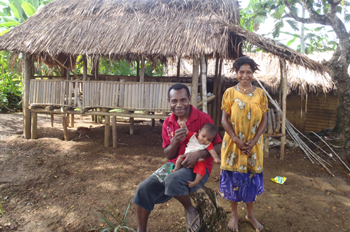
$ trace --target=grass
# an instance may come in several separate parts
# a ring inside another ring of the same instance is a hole
[[[131,231],[135,232],[135,230],[127,226],[127,222],[130,220],[126,220],[127,213],[129,209],[132,200],[130,200],[125,210],[122,218],[120,218],[119,214],[113,208],[111,205],[107,204],[109,210],[104,209],[100,208],[100,210],[99,214],[101,218],[97,219],[106,223],[108,227],[104,228],[92,228],[98,230],[101,232],[115,232],[120,231],[127,232]],[[111,220],[107,219],[108,216],[111,216],[108,218],[112,218]]]

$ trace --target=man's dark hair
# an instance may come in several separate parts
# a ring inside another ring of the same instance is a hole
[[[237,72],[238,72],[242,65],[247,64],[250,66],[253,72],[253,73],[257,70],[259,70],[258,66],[259,66],[254,60],[248,57],[244,56],[245,57],[242,57],[238,59],[233,63],[233,68],[231,69]]]
[[[170,92],[172,89],[177,90],[185,89],[187,91],[188,97],[189,98],[190,96],[190,92],[187,86],[183,84],[179,83],[173,85],[169,88],[168,93],[168,99],[170,99]]]
[[[217,127],[211,123],[207,123],[202,126],[201,130],[206,129],[210,134],[211,135],[213,136],[213,141],[216,138],[218,131]]]

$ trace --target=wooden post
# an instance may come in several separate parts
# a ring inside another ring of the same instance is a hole
[[[37,113],[33,112],[31,114],[31,139],[37,139]]]
[[[98,121],[98,117],[100,116],[96,115],[94,117],[94,122],[97,123]],[[95,111],[97,112],[98,110],[96,107]]]
[[[105,147],[109,147],[110,145],[110,116],[105,116],[105,132],[104,143]],[[102,109],[103,112],[107,112],[108,110],[106,109]]]
[[[278,102],[280,107],[282,108],[282,101],[283,85],[283,69],[281,61],[279,62],[280,68],[280,89]]]
[[[71,118],[70,123],[70,127],[73,128],[74,128],[74,114],[70,114],[70,120]]]
[[[180,78],[180,67],[181,63],[179,62],[181,62],[181,58],[179,57],[178,56],[177,70],[177,82],[179,82]]]
[[[153,117],[151,120],[151,126],[154,127],[155,127],[155,119]]]
[[[117,126],[116,122],[117,124],[116,116],[112,116],[112,127],[113,147],[116,148],[117,148]]]
[[[144,82],[145,76],[145,60],[142,56],[141,65],[141,69],[140,78],[140,82]]]
[[[218,128],[221,124],[221,103],[222,95],[221,90],[222,80],[221,75],[222,71],[222,67],[223,59],[220,59],[219,71],[217,83],[217,95],[216,100],[217,104],[216,113],[216,120],[215,124]]]
[[[269,156],[269,137],[265,136],[267,137],[264,137],[264,151],[263,149],[264,154],[264,158],[270,157]]]
[[[94,58],[98,60],[95,60],[95,80],[99,80],[98,73],[99,75],[99,58],[97,57]]]
[[[54,115],[55,114],[51,113],[51,127],[54,127]]]
[[[87,59],[86,55],[83,55],[83,81],[86,81],[87,79]]]
[[[216,59],[215,70],[215,75],[213,81],[213,94],[215,95],[215,99],[212,102],[212,107],[213,121],[215,124],[216,120],[217,114],[217,110],[218,104],[217,106],[217,101],[216,101],[219,96],[218,95],[218,82],[217,84],[218,78],[218,72],[219,58],[217,55]]]
[[[197,104],[198,88],[198,77],[199,59],[197,57],[193,56],[193,67],[192,82],[191,99],[191,105],[196,108],[197,108]]]
[[[62,121],[64,136],[65,141],[69,141],[69,138],[67,126],[68,126],[67,121],[67,117],[66,113],[63,113],[62,116]],[[65,109],[61,108],[61,111],[64,112],[64,110]]]
[[[201,71],[202,89],[202,111],[206,113],[208,113],[207,102],[207,70],[206,59],[205,55],[201,55]]]
[[[30,111],[28,107],[29,105],[30,87],[31,67],[31,55],[27,54],[24,54],[23,69],[23,105],[22,103],[23,111],[23,126],[24,138],[28,139],[31,138],[31,120]]]
[[[140,60],[138,58],[137,63],[137,76],[139,82],[140,80],[140,67],[139,69],[140,64]]]
[[[134,133],[134,118],[132,117],[130,117],[130,134],[133,135]]]
[[[280,58],[280,62],[282,69],[282,74],[281,79],[283,79],[282,96],[282,122],[281,133],[285,135],[286,133],[286,107],[287,89],[287,77],[286,64],[285,60]],[[284,159],[285,147],[285,136],[281,137],[281,144],[280,159],[282,160]]]

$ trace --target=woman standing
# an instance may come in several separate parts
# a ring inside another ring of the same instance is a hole
[[[263,138],[262,134],[266,127],[267,123],[268,100],[265,92],[261,89],[252,85],[253,73],[258,70],[258,66],[255,61],[247,57],[241,57],[234,62],[233,68],[237,74],[237,78],[239,82],[236,86],[227,89],[223,95],[222,108],[222,124],[226,132],[223,139],[221,154],[221,171],[219,192],[221,197],[231,201],[232,211],[232,216],[228,224],[229,229],[233,231],[238,231],[238,212],[237,210],[238,202],[242,201],[247,204],[247,214],[244,218],[252,224],[256,231],[261,231],[264,227],[255,219],[253,211],[253,204],[257,196],[263,193],[264,189],[263,184]]]

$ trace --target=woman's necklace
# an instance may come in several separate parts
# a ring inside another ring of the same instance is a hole
[[[240,83],[237,84],[237,89],[238,91],[243,93],[246,94],[251,92],[252,88],[252,84],[250,82],[250,87],[246,89],[242,89],[241,91],[240,87]]]

